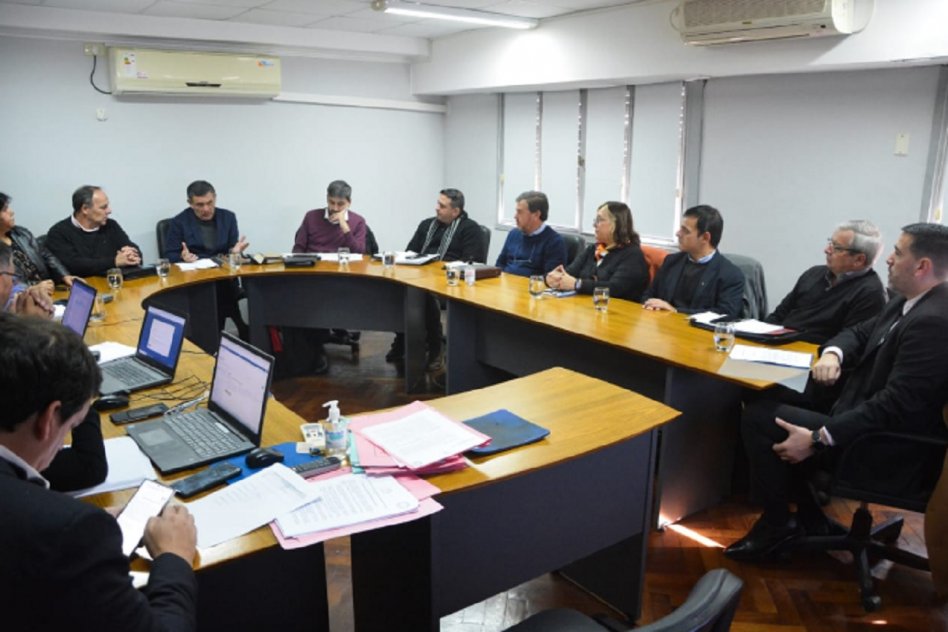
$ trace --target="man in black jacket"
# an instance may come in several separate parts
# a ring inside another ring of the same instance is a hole
[[[0,544],[4,559],[0,567],[0,606],[5,630],[193,630],[196,626],[196,582],[191,566],[195,553],[196,533],[192,517],[183,506],[170,505],[161,516],[148,520],[144,540],[153,558],[148,585],[142,593],[131,586],[128,560],[122,553],[122,534],[114,517],[98,507],[49,490],[47,481],[39,474],[60,450],[65,436],[85,417],[101,379],[97,364],[81,339],[69,330],[50,321],[0,314],[0,399],[5,403],[0,418]]]
[[[801,526],[788,507],[795,489],[800,492],[801,465],[821,450],[838,450],[866,432],[888,428],[921,434],[944,433],[942,414],[948,388],[948,226],[922,223],[906,225],[888,260],[890,288],[902,296],[892,300],[878,316],[845,330],[828,341],[820,350],[820,357],[811,370],[812,379],[823,385],[834,385],[845,369],[850,374],[829,415],[763,398],[747,404],[742,417],[742,433],[751,469],[752,493],[763,503],[764,512],[747,535],[726,549],[725,554],[736,560],[755,560],[767,557],[775,548],[801,534]],[[912,477],[912,464],[879,461],[876,469],[891,482]],[[797,494],[798,514],[805,526],[820,526],[818,510],[803,494]]]
[[[881,234],[874,224],[865,220],[851,220],[838,226],[824,249],[826,264],[812,267],[803,273],[792,290],[765,321],[801,331],[801,339],[820,344],[843,330],[878,314],[886,304],[886,294],[882,282],[872,268],[881,248]]]

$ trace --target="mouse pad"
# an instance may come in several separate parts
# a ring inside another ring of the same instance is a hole
[[[284,454],[284,458],[283,465],[289,467],[314,460],[314,457],[306,453],[300,454],[296,452],[296,442],[288,442],[271,446]],[[254,469],[248,469],[245,462],[246,454],[243,454],[225,459],[221,462],[231,464],[241,468],[241,474],[228,480],[228,484],[236,482],[254,473],[261,471],[262,468]]]

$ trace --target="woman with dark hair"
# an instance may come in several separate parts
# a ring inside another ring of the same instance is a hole
[[[42,285],[48,294],[52,295],[55,283],[63,283],[70,287],[74,278],[56,256],[51,253],[45,246],[39,244],[31,232],[25,228],[16,225],[15,214],[10,205],[11,197],[0,191],[0,241],[10,246],[13,252],[13,262],[15,271],[20,283],[27,285]]]
[[[592,294],[595,287],[609,287],[611,297],[639,301],[649,282],[648,268],[640,247],[640,238],[634,229],[631,211],[626,204],[619,202],[607,202],[598,207],[594,225],[596,242],[590,245],[567,266],[559,266],[546,276],[546,285],[559,290],[573,290],[585,294]]]

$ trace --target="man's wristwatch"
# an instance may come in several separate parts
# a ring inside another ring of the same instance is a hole
[[[811,436],[812,442],[811,446],[815,452],[820,452],[827,448],[827,444],[823,441],[821,429],[817,429],[812,431]]]

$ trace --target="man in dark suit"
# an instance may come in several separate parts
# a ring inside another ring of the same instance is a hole
[[[752,493],[763,503],[764,512],[747,535],[726,549],[725,554],[738,561],[763,559],[785,542],[825,524],[820,513],[804,492],[802,471],[813,464],[812,456],[825,450],[827,458],[865,432],[889,428],[922,434],[942,433],[942,411],[948,389],[948,226],[920,223],[906,226],[888,259],[889,287],[902,296],[891,301],[879,315],[841,332],[820,349],[821,356],[811,369],[812,379],[821,384],[833,385],[845,371],[850,374],[829,414],[764,399],[747,404],[742,419],[742,433],[751,468]],[[881,459],[877,466],[890,481],[911,477],[912,464],[897,465]],[[798,500],[798,515],[794,517],[789,508],[790,500]]]
[[[122,553],[122,534],[114,517],[102,509],[48,489],[48,482],[40,475],[60,449],[66,435],[84,419],[101,380],[96,362],[79,337],[61,325],[45,320],[0,314],[0,399],[4,405],[0,423],[0,550],[4,553],[0,571],[0,610],[5,630],[193,630],[196,626],[196,582],[191,566],[195,553],[196,533],[192,517],[183,506],[173,505],[147,523],[144,540],[153,560],[147,587],[142,593],[131,586],[128,560]]]
[[[684,213],[680,227],[676,234],[681,252],[667,256],[643,298],[645,309],[689,313],[711,311],[734,317],[741,316],[745,279],[741,270],[716,250],[723,232],[723,220],[717,209],[706,204],[688,208]]]

